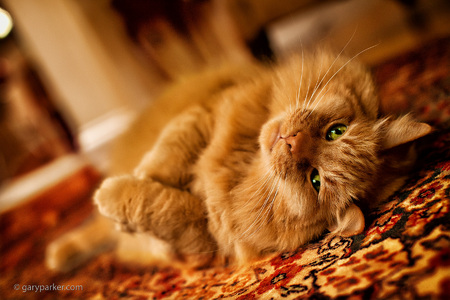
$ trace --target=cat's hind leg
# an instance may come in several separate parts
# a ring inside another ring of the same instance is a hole
[[[117,241],[117,236],[114,232],[114,227],[112,222],[106,218],[97,214],[90,220],[76,229],[62,236],[49,244],[46,250],[46,264],[49,269],[64,272],[69,271],[80,265],[98,254],[114,247]]]

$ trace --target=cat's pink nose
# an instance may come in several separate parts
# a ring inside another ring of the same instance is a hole
[[[309,147],[310,141],[310,135],[300,132],[297,133],[289,136],[285,138],[284,139],[286,143],[289,147],[292,154],[295,158],[297,158],[301,156],[302,152],[304,153],[306,149],[304,148]]]

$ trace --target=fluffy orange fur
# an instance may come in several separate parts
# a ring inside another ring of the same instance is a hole
[[[140,233],[142,237],[156,238],[164,242],[166,250],[185,260],[193,260],[202,265],[208,264],[215,256],[243,263],[269,253],[293,250],[330,230],[332,234],[349,235],[361,233],[364,228],[364,214],[360,211],[374,205],[399,187],[414,161],[414,153],[410,142],[429,133],[431,128],[408,117],[395,118],[379,115],[377,96],[368,71],[354,60],[322,52],[295,57],[274,67],[254,66],[216,74],[209,74],[200,86],[189,85],[189,89],[208,91],[195,98],[196,93],[184,93],[183,88],[174,89],[169,95],[175,96],[182,105],[163,120],[163,126],[157,125],[158,136],[133,172],[128,174],[113,176],[105,180],[94,196],[100,213],[115,222],[122,231]],[[55,246],[50,255],[64,257]],[[64,264],[62,258],[52,264],[57,267]],[[152,127],[152,119],[148,119],[147,129]],[[150,114],[159,114],[154,108]]]

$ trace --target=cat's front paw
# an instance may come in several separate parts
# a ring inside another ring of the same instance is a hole
[[[94,202],[97,206],[100,213],[116,222],[121,230],[126,231],[134,231],[134,227],[130,222],[130,213],[132,209],[131,205],[137,190],[139,190],[140,180],[130,175],[124,175],[122,176],[112,177],[105,180],[96,192],[94,196]]]

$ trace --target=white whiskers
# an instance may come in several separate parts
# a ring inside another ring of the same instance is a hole
[[[299,83],[299,87],[297,91],[296,98],[296,109],[298,109],[298,103],[299,105],[301,91],[303,79],[304,63],[304,59],[303,44],[301,44],[302,53],[301,58],[302,59],[301,66],[301,74]]]
[[[268,184],[269,183],[270,183],[272,179],[276,177],[274,171],[270,168],[266,168],[268,169],[262,177],[260,178],[250,186],[245,188],[244,192],[246,190],[252,191],[256,185],[257,188],[258,186],[257,190],[252,193],[250,197],[248,197],[243,206],[244,208],[248,206],[249,205],[254,205],[253,199],[264,189],[265,189]]]
[[[366,48],[358,53],[352,57],[335,72],[329,79],[325,84],[321,90],[318,95],[323,91],[334,77],[347,65],[357,57],[363,53],[379,45],[377,44]],[[317,102],[314,107],[310,112],[306,118],[307,119],[313,112],[329,90],[328,88],[323,95],[317,100],[317,96],[316,98],[313,102],[312,104],[315,104],[313,103]]]
[[[356,28],[352,35],[344,46],[330,65],[320,81],[316,86],[318,88],[315,88],[312,94],[308,100],[307,104],[304,110],[303,109],[303,113],[307,107],[309,107],[311,101],[315,94],[315,93],[326,77],[336,62],[345,50],[352,40],[354,36],[356,33]],[[320,71],[322,67],[322,62],[321,60]],[[306,94],[305,101],[308,98]],[[319,74],[318,79],[320,76]],[[323,89],[324,88],[320,89],[323,90]]]
[[[278,177],[276,181],[273,181],[273,184],[268,194],[260,208],[256,217],[253,221],[243,233],[237,238],[240,239],[246,236],[246,234],[252,230],[254,226],[258,224],[263,219],[262,216],[263,212],[266,208],[269,203],[270,202],[272,206],[278,192],[279,190],[278,184],[279,186],[280,177]],[[253,230],[252,235],[256,233],[259,229],[261,227],[259,227],[255,230]],[[255,203],[256,206],[259,202],[257,199]],[[268,200],[270,199],[273,194],[273,198],[272,201]],[[267,209],[270,210],[270,207]],[[247,238],[249,237],[248,235]]]

